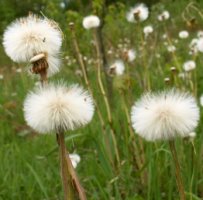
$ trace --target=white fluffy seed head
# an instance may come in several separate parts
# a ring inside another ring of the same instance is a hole
[[[171,53],[176,51],[176,47],[173,45],[168,45],[167,48],[168,52],[172,52]]]
[[[192,60],[188,60],[190,61],[186,61],[183,65],[183,69],[187,72],[194,70],[196,67],[196,63]]]
[[[133,49],[129,49],[127,52],[127,58],[129,62],[131,62],[135,60],[136,58],[136,51]]]
[[[92,15],[85,17],[83,20],[83,27],[86,29],[96,28],[100,26],[100,21],[99,17],[94,15]]]
[[[170,13],[166,10],[164,11],[159,15],[157,16],[159,17],[157,17],[159,21],[163,21],[169,19],[170,17]]]
[[[77,85],[73,85],[68,87],[64,84],[52,85],[54,84],[50,84],[44,87],[38,87],[26,97],[24,104],[24,113],[27,124],[35,130],[40,133],[46,133],[56,131],[60,129],[65,130],[64,131],[68,130],[72,130],[76,128],[86,124],[90,122],[93,116],[94,110],[93,101],[89,94]]]
[[[179,38],[183,39],[188,38],[189,34],[188,31],[182,30],[184,31],[180,31],[179,34]]]
[[[149,11],[146,5],[142,3],[141,4],[137,4],[135,7],[131,8],[127,14],[126,15],[127,20],[130,22],[135,22],[144,21],[148,18],[149,14]]]
[[[122,60],[117,60],[109,67],[110,69],[110,74],[122,75],[124,73],[125,67],[125,66]]]
[[[143,31],[145,35],[146,38],[150,33],[154,32],[153,31],[153,27],[150,25],[146,26],[145,26],[143,30]]]
[[[140,100],[138,100],[132,108],[131,116],[132,124],[133,128],[135,129],[136,133],[147,140],[151,141],[158,140],[164,140],[173,139],[178,136],[185,137],[196,128],[199,118],[199,109],[194,98],[187,93],[182,92],[173,90],[168,90],[170,91],[165,91],[158,94],[148,93],[142,96]]]
[[[9,25],[4,33],[3,38],[3,45],[5,49],[6,53],[13,61],[18,62],[27,62],[33,57],[38,54],[43,53],[54,55],[59,53],[60,48],[62,44],[62,35],[56,23],[50,20],[38,17],[34,15],[28,15],[30,16],[18,19]]]

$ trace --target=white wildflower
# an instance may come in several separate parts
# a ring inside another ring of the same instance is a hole
[[[112,64],[109,68],[109,73],[111,74],[122,75],[124,72],[125,68],[124,64],[122,60],[116,60],[114,64]]]
[[[183,39],[188,38],[189,34],[188,31],[182,30],[184,31],[180,31],[179,34],[179,38]]]
[[[83,22],[83,27],[86,29],[96,28],[100,26],[100,21],[99,17],[94,15],[89,15],[91,16],[84,17]]]
[[[164,11],[159,15],[157,16],[159,17],[157,17],[159,21],[163,21],[169,19],[170,17],[170,13],[168,11]]]
[[[24,103],[24,113],[26,122],[30,126],[35,130],[40,133],[46,133],[61,130],[72,130],[78,127],[86,124],[90,122],[93,116],[94,110],[93,101],[89,94],[79,87],[80,86],[75,85],[68,87],[64,84],[52,85],[54,84],[50,84],[43,87],[39,87],[35,89],[35,91],[30,93],[27,97]]]
[[[196,63],[192,60],[188,60],[190,61],[186,61],[183,65],[183,69],[187,72],[195,69],[196,67]]]
[[[132,108],[131,117],[133,128],[135,129],[136,133],[147,140],[151,141],[158,140],[163,140],[172,139],[178,136],[185,137],[196,128],[199,118],[199,109],[196,103],[195,99],[190,94],[181,92],[179,91],[171,90],[169,91],[164,91],[158,94],[148,93],[142,96],[140,100],[138,100]]]
[[[142,4],[137,4],[135,7],[131,8],[129,12],[127,13],[126,17],[129,22],[135,22],[144,21],[148,18],[149,14],[149,11],[145,4],[141,3]]]
[[[4,79],[4,75],[2,74],[0,74],[0,80],[3,80]]]

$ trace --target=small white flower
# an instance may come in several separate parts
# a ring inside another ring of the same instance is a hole
[[[62,43],[62,35],[56,23],[45,18],[40,18],[34,15],[30,15],[30,16],[23,18],[18,19],[8,26],[3,36],[3,43],[5,50],[7,54],[13,61],[18,62],[28,62],[33,57],[38,54],[43,53],[53,55],[55,55],[59,53]]]
[[[179,34],[179,38],[183,39],[188,38],[189,34],[188,31],[182,30],[184,31],[180,31]]]
[[[145,35],[146,38],[150,33],[154,32],[153,31],[153,27],[150,25],[146,26],[145,26],[143,30],[143,31]]]
[[[170,13],[168,11],[164,11],[159,15],[157,16],[159,17],[157,17],[159,21],[163,21],[169,19],[170,17]]]
[[[4,78],[3,74],[0,74],[0,80],[3,80]]]
[[[129,62],[130,62],[134,61],[136,57],[136,53],[134,49],[131,49],[127,51],[127,58]]]
[[[168,52],[175,52],[176,51],[176,47],[173,45],[169,45],[167,48]]]
[[[148,18],[149,14],[149,11],[145,4],[141,3],[142,4],[137,4],[135,7],[131,8],[129,12],[127,13],[126,17],[129,22],[133,22],[144,21]]]
[[[112,74],[121,75],[124,73],[125,68],[124,64],[122,60],[116,60],[115,63],[110,66],[109,69],[110,72],[108,73]]]
[[[40,133],[46,133],[61,130],[72,130],[76,128],[86,124],[90,122],[93,116],[94,110],[93,101],[89,94],[79,87],[80,86],[75,85],[68,87],[64,84],[52,85],[54,84],[49,84],[44,87],[40,87],[36,88],[34,92],[30,92],[26,99],[24,103],[24,113],[26,122],[30,126],[35,130]]]
[[[79,155],[77,154],[69,154],[70,159],[74,168],[76,168],[80,161],[81,160]]]
[[[195,69],[196,67],[196,63],[193,61],[192,60],[185,62],[183,65],[183,69],[187,72]]]
[[[148,93],[142,96],[140,100],[138,100],[132,108],[131,117],[133,128],[135,129],[136,133],[147,140],[151,141],[158,140],[165,140],[172,139],[179,136],[181,137],[185,137],[196,128],[199,118],[199,109],[196,103],[195,99],[190,94],[173,90],[168,91],[164,91],[158,94]]]
[[[84,17],[83,22],[83,27],[86,29],[96,28],[100,26],[100,21],[99,17],[94,15],[89,15],[91,16]]]

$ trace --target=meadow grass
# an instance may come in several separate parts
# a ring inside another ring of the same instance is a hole
[[[109,8],[103,33],[106,50],[112,49],[113,55],[107,54],[109,63],[113,62],[117,56],[121,57],[122,48],[119,44],[136,49],[138,55],[133,63],[124,63],[129,72],[119,77],[113,77],[113,92],[110,101],[113,124],[120,160],[117,164],[112,135],[110,134],[111,128],[108,123],[106,110],[99,87],[97,79],[97,67],[94,63],[88,64],[88,59],[96,59],[95,50],[91,43],[92,33],[81,28],[80,20],[75,24],[77,37],[82,54],[87,57],[86,63],[91,87],[95,98],[102,113],[107,129],[104,133],[96,112],[92,122],[87,127],[66,133],[66,144],[70,153],[75,152],[82,157],[77,169],[81,182],[86,191],[87,199],[94,200],[119,200],[123,199],[130,200],[160,200],[164,199],[171,200],[179,199],[175,177],[175,172],[171,155],[167,142],[158,142],[154,143],[146,142],[136,135],[131,138],[125,112],[126,105],[129,113],[134,101],[144,92],[143,83],[145,74],[144,67],[146,67],[150,82],[150,86],[153,91],[175,86],[194,93],[198,101],[203,89],[202,56],[201,52],[195,57],[188,55],[188,44],[201,28],[203,19],[198,12],[193,10],[188,18],[195,16],[198,23],[191,30],[183,21],[181,14],[189,2],[185,1],[170,1],[170,3],[158,4],[153,6],[150,18],[138,26],[134,24],[127,23],[125,17],[127,6],[120,4],[113,5]],[[55,135],[38,135],[25,124],[22,108],[25,97],[29,90],[33,88],[37,79],[29,77],[26,73],[25,66],[11,63],[1,48],[0,53],[2,62],[0,72],[5,77],[0,82],[0,160],[0,200],[30,200],[54,200],[61,199],[63,193],[59,173],[58,150]],[[203,149],[202,118],[196,131],[197,135],[193,142],[188,139],[177,139],[176,144],[181,165],[181,170],[185,187],[187,200],[199,200],[203,198],[203,174],[202,159]],[[76,58],[70,32],[67,26],[64,30],[65,36],[64,52],[62,56],[64,58],[62,71],[51,79],[56,81],[62,79],[70,83],[79,83],[85,86],[83,78],[74,72],[80,68],[75,60]],[[170,86],[165,85],[164,78],[169,77],[173,80],[173,75],[169,68],[173,66],[182,71],[182,64],[189,59],[195,60],[197,67],[191,74],[192,80],[180,79],[172,81]],[[156,20],[157,14],[163,5],[171,14],[170,20],[161,23]],[[144,26],[149,24],[153,25],[154,33],[143,44],[142,30]],[[174,54],[169,53],[164,45],[165,41],[174,43],[174,39],[178,39],[177,49]],[[190,35],[188,39],[182,40],[178,38],[178,32],[185,29],[189,30]],[[167,40],[163,40],[161,36],[167,32],[169,36]],[[141,158],[141,167],[137,167],[137,158]],[[22,73],[16,72],[16,68],[22,68]],[[102,79],[106,88],[104,73]],[[200,11],[202,11],[202,2],[200,2]],[[130,43],[126,43],[125,38],[129,39]],[[138,145],[138,152],[134,149]],[[155,55],[160,54],[160,59]],[[66,58],[67,54],[71,58]],[[143,146],[142,150],[140,141]]]

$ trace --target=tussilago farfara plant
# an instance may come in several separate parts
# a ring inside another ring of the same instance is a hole
[[[17,20],[10,25],[4,33],[3,42],[7,55],[15,62],[26,62],[30,66],[29,71],[32,73],[40,75],[42,84],[29,93],[26,98],[24,104],[24,113],[25,119],[28,125],[41,134],[52,133],[56,134],[60,151],[59,151],[61,163],[61,173],[64,190],[64,199],[69,200],[77,198],[86,199],[84,191],[80,184],[65,145],[64,133],[69,130],[73,130],[90,122],[94,113],[94,107],[92,97],[78,85],[67,86],[63,81],[56,84],[52,83],[48,83],[47,78],[60,70],[60,60],[59,56],[62,43],[62,33],[59,28],[57,23],[46,18],[42,18],[35,15],[30,15],[28,16]],[[73,165],[76,166],[76,160]]]
[[[169,91],[165,91],[156,94],[152,93],[147,93],[142,96],[140,100],[136,101],[134,106],[132,107],[131,116],[132,124],[137,134],[149,141],[164,140],[168,140],[172,154],[175,163],[176,171],[176,176],[177,184],[180,195],[180,200],[186,200],[184,187],[180,171],[180,165],[178,159],[174,141],[178,137],[190,137],[191,133],[197,126],[199,119],[199,109],[196,103],[195,98],[188,93],[174,90],[170,90]]]

